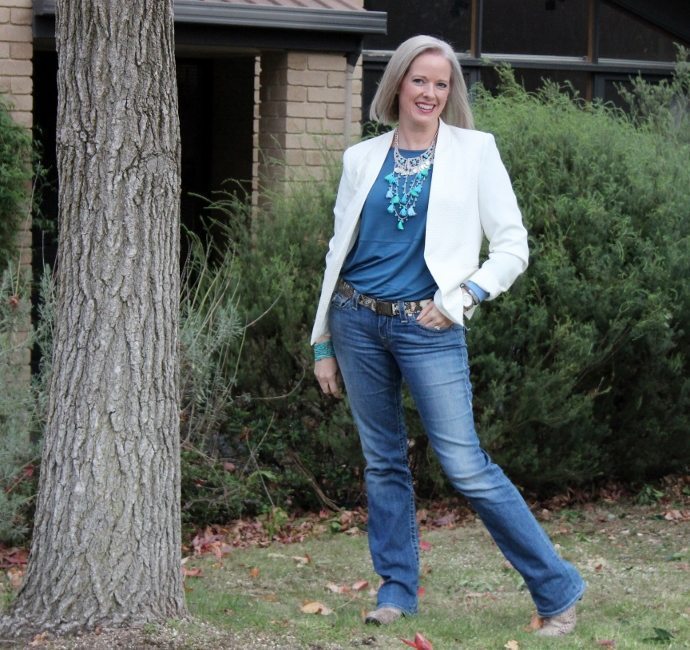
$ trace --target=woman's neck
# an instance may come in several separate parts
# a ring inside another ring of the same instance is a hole
[[[431,146],[438,130],[438,124],[433,128],[415,129],[398,125],[398,141],[400,149],[419,150],[424,150]]]

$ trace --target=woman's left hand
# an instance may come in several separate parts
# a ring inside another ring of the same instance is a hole
[[[446,317],[437,307],[433,301],[432,301],[424,307],[417,318],[417,322],[421,325],[430,329],[434,329],[439,330],[449,328],[453,323],[453,321]]]

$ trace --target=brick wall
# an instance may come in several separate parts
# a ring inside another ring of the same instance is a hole
[[[11,107],[11,114],[17,123],[28,128],[33,126],[33,94],[32,67],[33,45],[32,22],[32,0],[0,0],[0,91]],[[18,238],[20,262],[23,272],[31,273],[32,246],[30,212],[27,205],[27,218]],[[18,378],[28,378],[30,371],[30,351],[28,345],[22,345],[27,341],[31,326],[28,320],[24,330],[17,333],[16,342],[18,346],[15,362],[19,367]]]
[[[361,112],[361,65],[349,66],[343,54],[295,52],[272,52],[261,55],[259,64],[257,137],[258,150],[256,159],[258,175],[266,182],[287,181],[297,178],[321,178],[324,173],[324,159],[329,156],[338,158],[344,147],[358,137]]]

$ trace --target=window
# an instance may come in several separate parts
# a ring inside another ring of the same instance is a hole
[[[384,11],[388,13],[388,34],[366,36],[364,43],[365,49],[375,49],[394,50],[401,42],[414,35],[425,34],[439,37],[448,42],[459,52],[468,51],[470,47],[471,0],[436,0],[432,2],[418,0],[402,2],[398,0],[365,0],[364,5],[365,9],[373,11]]]

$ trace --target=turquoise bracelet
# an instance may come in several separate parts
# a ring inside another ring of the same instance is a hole
[[[317,343],[313,346],[314,354],[314,360],[317,361],[328,358],[335,358],[335,353],[332,341],[330,339],[321,343]]]

